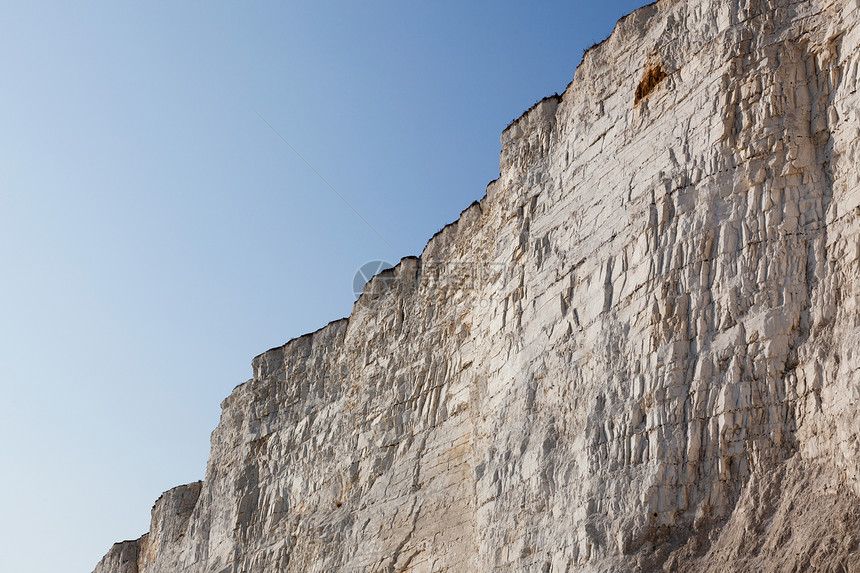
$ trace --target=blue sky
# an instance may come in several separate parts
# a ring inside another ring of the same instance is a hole
[[[0,6],[0,289],[0,425],[4,470],[0,477],[0,572],[90,571],[114,541],[138,537],[149,528],[149,509],[164,489],[202,478],[221,399],[250,376],[251,357],[351,312],[353,273],[366,261],[419,254],[429,237],[484,194],[486,184],[498,175],[499,136],[506,125],[538,99],[566,88],[586,47],[607,37],[618,18],[645,3],[639,2],[372,2],[235,3],[7,2]],[[313,170],[259,118],[260,114],[308,161]],[[314,171],[318,172],[367,220],[366,224]]]

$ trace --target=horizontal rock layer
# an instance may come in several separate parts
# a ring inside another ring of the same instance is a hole
[[[154,507],[151,532],[139,540],[115,545],[96,572],[468,571],[786,570],[860,568],[860,180],[860,96],[860,0],[663,0],[623,18],[607,41],[589,50],[564,95],[546,98],[503,132],[500,175],[482,200],[430,240],[420,258],[409,258],[370,281],[351,316],[254,358],[254,376],[224,400],[204,482],[168,491]]]

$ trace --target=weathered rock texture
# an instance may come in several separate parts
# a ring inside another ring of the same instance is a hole
[[[140,540],[116,545],[96,572],[455,571],[721,571],[860,570],[860,95],[860,0],[662,0],[622,19],[609,39],[588,52],[565,93],[540,102],[503,132],[500,177],[488,186],[486,197],[430,240],[420,258],[408,258],[371,281],[350,317],[254,358],[253,377],[225,399],[204,482],[170,491],[155,505],[151,532]]]

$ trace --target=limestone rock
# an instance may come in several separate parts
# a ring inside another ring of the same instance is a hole
[[[155,505],[151,532],[138,541],[114,545],[96,572],[461,571],[717,571],[860,570],[860,95],[860,2],[853,0],[662,0],[620,20],[610,38],[588,52],[565,93],[542,101],[503,131],[499,178],[487,187],[487,196],[429,241],[423,253],[372,279],[350,316],[254,358],[253,377],[224,400],[204,482],[169,492]]]

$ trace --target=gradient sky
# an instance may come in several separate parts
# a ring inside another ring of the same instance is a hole
[[[281,2],[4,2],[0,9],[0,425],[3,470],[0,474],[0,572],[89,572],[115,541],[136,538],[148,530],[150,507],[163,490],[202,478],[221,400],[251,375],[250,359],[257,354],[351,312],[353,275],[364,262],[419,254],[429,238],[485,192],[486,184],[498,176],[499,137],[504,127],[538,99],[566,88],[585,48],[609,35],[617,19],[646,1],[603,2]],[[315,169],[366,219],[366,223],[314,173]],[[260,119],[261,115],[307,160],[311,168]]]

